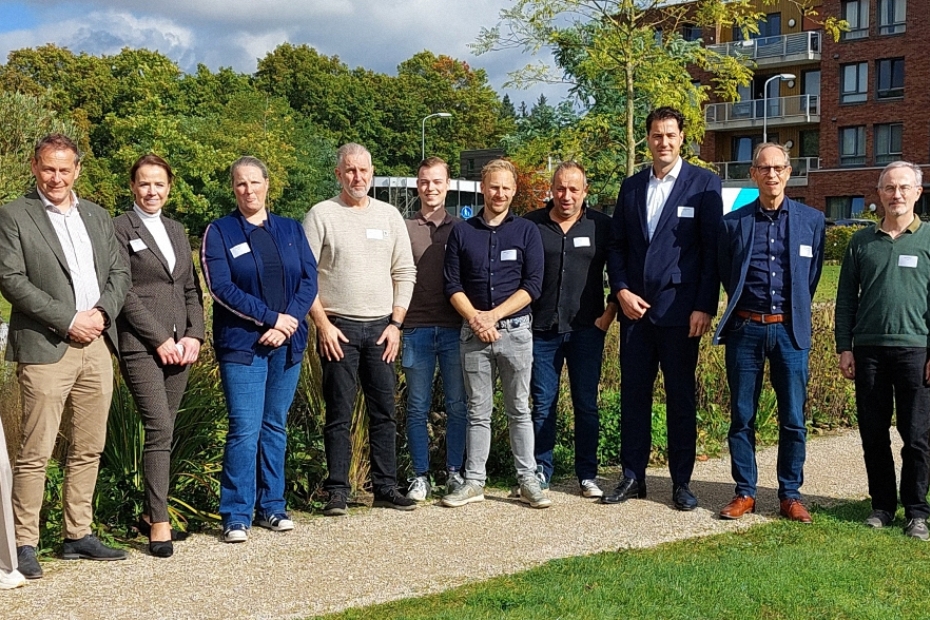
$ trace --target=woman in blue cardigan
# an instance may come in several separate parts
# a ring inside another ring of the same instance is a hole
[[[234,212],[211,223],[203,236],[202,265],[207,287],[213,299],[213,339],[229,414],[229,429],[224,453],[220,501],[224,542],[246,542],[253,517],[260,526],[276,531],[288,531],[295,526],[287,513],[284,496],[284,478],[287,414],[293,399],[308,338],[307,315],[317,293],[317,265],[302,228],[296,221],[271,214],[267,208],[268,172],[264,163],[253,157],[242,157],[232,164],[231,177],[238,208]]]

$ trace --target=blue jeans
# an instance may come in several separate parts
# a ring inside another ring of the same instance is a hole
[[[799,499],[806,453],[806,431],[804,410],[809,373],[808,366],[809,349],[796,349],[785,323],[777,323],[765,325],[747,319],[733,318],[726,337],[726,367],[731,396],[731,423],[728,435],[732,474],[736,485],[736,494],[752,497],[756,496],[757,470],[755,455],[755,428],[756,414],[762,386],[765,360],[769,360],[771,381],[776,395],[779,427],[779,441],[777,463],[778,499]]]
[[[403,337],[402,366],[406,377],[407,395],[406,429],[415,474],[419,476],[428,475],[430,462],[429,456],[428,415],[431,409],[435,368],[438,360],[446,406],[447,424],[445,439],[447,469],[459,471],[463,465],[467,419],[466,397],[459,348],[460,328],[436,327],[405,328]]]
[[[286,421],[300,375],[301,364],[287,365],[288,347],[284,346],[273,349],[259,346],[251,365],[220,362],[220,376],[229,414],[229,429],[224,451],[220,498],[220,513],[224,527],[234,523],[250,526],[255,510],[260,514],[282,513],[286,509],[284,496],[285,478]]]
[[[586,329],[559,334],[557,329],[533,332],[533,364],[531,386],[535,440],[535,457],[538,465],[542,466],[546,481],[551,480],[553,473],[553,452],[556,442],[558,398],[562,368],[567,362],[571,395],[574,412],[575,472],[579,480],[594,479],[598,470],[597,452],[599,436],[599,414],[597,406],[598,388],[600,382],[605,332],[593,326]]]

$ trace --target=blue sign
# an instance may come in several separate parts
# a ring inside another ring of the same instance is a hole
[[[460,212],[460,216],[465,219],[469,218],[473,216],[473,211],[471,206],[467,205],[461,207]]]

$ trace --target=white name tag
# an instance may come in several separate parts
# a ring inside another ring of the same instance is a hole
[[[801,257],[805,257],[812,258],[813,256],[812,246],[808,245],[801,244],[799,249],[799,253]]]
[[[501,252],[501,261],[513,261],[517,260],[517,250],[513,249],[508,249],[510,250],[505,250]]]
[[[147,245],[145,243],[142,239],[131,239],[130,242],[130,246],[133,252],[137,253],[147,249]]]
[[[589,237],[577,237],[573,239],[573,246],[577,248],[582,247],[591,247],[591,242]]]
[[[382,240],[384,237],[384,231],[380,229],[366,229],[366,238],[369,239]]]
[[[914,255],[900,255],[898,261],[898,267],[916,268],[918,264],[918,257]]]
[[[233,258],[237,258],[240,256],[250,252],[251,251],[248,243],[244,242],[230,248],[230,252]]]
[[[694,207],[686,206],[679,206],[677,210],[677,214],[679,218],[694,218]]]

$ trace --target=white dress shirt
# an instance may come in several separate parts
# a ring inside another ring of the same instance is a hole
[[[682,160],[679,156],[672,170],[661,179],[655,177],[654,167],[650,167],[649,183],[647,189],[647,219],[648,237],[651,242],[668,198],[673,189],[682,167]]]

